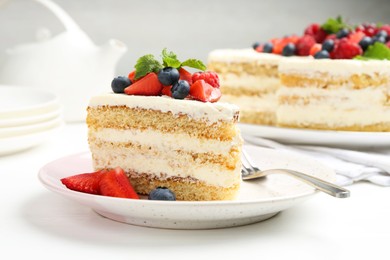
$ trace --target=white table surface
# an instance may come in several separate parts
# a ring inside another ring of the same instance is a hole
[[[90,209],[69,200],[46,189],[39,181],[37,177],[38,170],[48,162],[70,154],[88,150],[86,135],[87,131],[84,123],[66,125],[57,135],[36,147],[16,154],[0,157],[1,174],[0,191],[1,202],[0,223],[0,259],[70,259],[184,259],[224,259],[300,259],[390,259],[390,189],[367,183],[361,183],[350,186],[351,197],[347,199],[337,199],[320,192],[305,202],[287,210],[266,221],[246,226],[212,230],[169,230],[140,227],[116,222],[99,216]]]

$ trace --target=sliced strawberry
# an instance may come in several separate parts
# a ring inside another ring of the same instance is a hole
[[[115,169],[111,170],[104,174],[99,183],[101,195],[115,197],[126,198],[139,199],[138,195],[135,191],[125,173],[122,168],[116,167]]]
[[[180,68],[179,71],[180,76],[180,80],[185,80],[191,85],[193,83],[192,80],[192,74],[183,68]]]
[[[62,184],[63,184],[69,189],[76,191],[93,194],[100,194],[100,192],[99,183],[102,177],[107,171],[106,170],[102,170],[100,171],[89,173],[83,173],[67,177],[61,179]]]
[[[362,38],[366,36],[363,32],[359,31],[357,32],[355,32],[348,35],[348,37],[351,42],[358,43],[362,40]]]
[[[219,100],[221,96],[221,92],[219,88],[214,88],[209,84],[202,79],[198,79],[195,83],[191,85],[189,94],[193,99],[205,102],[215,102]]]
[[[312,46],[309,51],[309,55],[314,56],[317,52],[321,51],[322,47],[322,45],[318,43],[317,43],[313,45]]]
[[[164,95],[172,97],[172,93],[171,90],[172,86],[163,86],[162,92],[161,90],[162,95]]]
[[[136,71],[135,70],[131,72],[130,72],[128,76],[128,77],[131,81],[133,84],[136,80],[135,79],[135,75]]]
[[[136,95],[155,96],[160,95],[162,90],[163,86],[158,79],[157,74],[155,73],[150,73],[148,74],[126,88],[125,88],[124,92],[129,95]]]

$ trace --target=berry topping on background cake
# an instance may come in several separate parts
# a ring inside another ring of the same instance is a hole
[[[363,60],[374,59],[389,59],[390,53],[390,24],[378,24],[366,23],[355,25],[351,25],[345,22],[341,17],[334,18],[330,18],[323,24],[314,23],[307,26],[304,30],[301,36],[294,35],[281,38],[274,38],[263,43],[256,42],[252,47],[256,52],[271,53],[284,56],[311,56],[317,59],[359,59]]]
[[[160,96],[162,95],[171,97],[175,99],[185,99],[196,100],[204,102],[215,102],[219,100],[221,96],[221,92],[219,89],[219,80],[218,76],[215,72],[205,71],[206,67],[201,60],[193,59],[188,59],[182,62],[178,60],[177,55],[172,52],[167,51],[167,49],[163,49],[162,54],[162,63],[151,54],[144,55],[137,60],[134,71],[130,72],[127,78],[120,76],[115,78],[112,82],[112,89],[114,93],[124,93],[128,95]],[[189,67],[200,71],[192,73],[182,67]]]

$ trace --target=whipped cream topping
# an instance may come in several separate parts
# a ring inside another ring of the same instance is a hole
[[[247,61],[250,62],[255,61],[259,64],[267,64],[278,65],[279,61],[285,58],[284,56],[266,53],[260,53],[250,48],[246,49],[220,49],[214,50],[210,52],[208,58],[208,62],[210,63],[214,61],[227,62],[243,62]]]
[[[163,112],[170,112],[174,115],[178,116],[184,114],[193,119],[205,119],[211,124],[220,121],[231,121],[239,110],[238,106],[231,104],[220,102],[211,103],[209,102],[203,102],[192,100],[181,100],[172,98],[165,96],[140,96],[121,94],[108,93],[97,95],[91,98],[89,102],[89,107],[110,106],[125,106],[131,108],[138,108],[155,110]]]
[[[312,75],[316,73],[322,74],[323,73],[327,73],[328,75],[341,76],[347,76],[357,74],[363,74],[372,75],[376,74],[383,75],[390,75],[390,61],[386,60],[370,60],[366,61],[349,59],[315,59],[311,57],[306,59],[304,59],[297,57],[293,57],[281,60],[279,66],[279,72],[282,74],[300,74]]]

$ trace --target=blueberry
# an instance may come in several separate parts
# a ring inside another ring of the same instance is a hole
[[[257,47],[261,45],[260,44],[259,42],[255,42],[252,46],[252,47],[255,51]]]
[[[148,199],[151,200],[161,200],[174,201],[176,200],[176,196],[175,195],[171,190],[165,187],[157,187],[156,189],[152,190],[149,194]]]
[[[176,99],[184,99],[189,94],[190,88],[188,81],[184,80],[180,80],[174,84],[171,89],[172,97]]]
[[[328,39],[324,41],[322,45],[322,50],[327,50],[325,51],[331,52],[333,50],[334,46],[334,40],[330,39]]]
[[[133,83],[131,81],[128,77],[123,76],[119,76],[115,78],[114,78],[111,83],[111,87],[114,93],[124,93],[124,89]]]
[[[266,53],[272,53],[273,49],[273,44],[268,42],[264,44],[263,47],[263,52]]]
[[[339,39],[343,38],[347,36],[348,36],[349,32],[350,32],[349,29],[345,28],[342,29],[341,29],[336,33],[336,37]]]
[[[293,56],[295,54],[296,48],[294,44],[293,43],[289,43],[283,48],[282,53],[282,55],[285,56]]]
[[[314,58],[317,59],[329,59],[330,56],[328,51],[326,50],[322,50],[320,51],[316,53],[315,52]]]
[[[162,85],[168,86],[172,85],[178,81],[180,76],[179,71],[175,68],[169,67],[165,67],[158,72],[158,78]]]
[[[386,43],[386,37],[385,37],[381,35],[377,36],[379,35],[375,36],[372,38],[372,39],[375,44],[375,42]]]
[[[388,37],[388,35],[387,31],[383,30],[380,30],[380,32],[379,30],[375,36],[380,37],[384,36],[382,37],[386,38]]]
[[[360,40],[359,44],[363,51],[365,51],[368,47],[369,46],[373,44],[373,39],[370,37],[366,36],[364,37]]]

